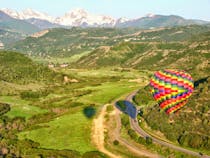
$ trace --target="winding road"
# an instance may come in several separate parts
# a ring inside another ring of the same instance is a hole
[[[210,156],[206,155],[202,155],[201,153],[189,150],[175,145],[164,141],[157,138],[153,136],[152,136],[145,131],[139,126],[138,121],[136,121],[136,118],[133,118],[129,117],[130,119],[130,123],[132,128],[140,135],[145,138],[145,137],[149,137],[152,138],[153,142],[157,143],[161,145],[166,146],[173,149],[183,152],[187,154],[191,154],[189,155],[205,158],[210,158]],[[133,92],[126,97],[125,101],[132,103],[132,100],[135,95],[136,95],[137,91],[135,91]]]
[[[95,144],[99,151],[100,151],[112,158],[120,158],[123,157],[118,154],[113,153],[107,149],[105,147],[104,134],[105,128],[106,130],[105,124],[104,126],[106,111],[107,105],[108,104],[104,105],[103,106],[98,117],[93,120],[92,139],[94,144]],[[116,125],[115,129],[112,130],[113,136],[114,134],[114,139],[119,141],[121,145],[125,146],[128,149],[133,153],[134,153],[140,157],[145,157],[156,158],[160,158],[160,156],[147,150],[143,149],[140,148],[129,142],[125,139],[120,136],[121,123],[120,112],[116,107],[115,110],[113,112],[116,121]],[[115,104],[116,104],[116,102],[112,103]]]

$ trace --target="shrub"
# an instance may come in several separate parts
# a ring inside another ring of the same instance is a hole
[[[0,115],[2,115],[8,112],[9,110],[10,112],[10,105],[9,104],[1,103],[0,104]]]
[[[129,135],[132,139],[137,140],[138,140],[138,136],[134,130],[133,129],[129,129],[128,132]]]
[[[152,138],[148,137],[146,137],[146,144],[150,145],[151,143],[152,145],[153,140],[152,142]]]
[[[114,140],[113,143],[115,145],[119,145],[119,141],[118,140]]]

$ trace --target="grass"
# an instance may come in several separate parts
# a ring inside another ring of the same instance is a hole
[[[131,78],[136,78],[140,77],[145,76],[145,74],[148,72],[142,72],[132,69],[128,71],[115,70],[113,67],[108,68],[92,69],[89,70],[85,69],[69,69],[70,72],[74,74],[76,73],[78,76],[83,77],[98,77],[96,78],[105,77],[114,77]]]
[[[140,72],[136,70],[126,71],[122,71],[110,69],[104,69],[93,70],[84,70],[80,69],[74,72],[70,69],[60,70],[68,74],[74,73],[75,77],[81,78],[83,77],[91,80],[87,82],[81,82],[73,84],[59,86],[52,90],[50,94],[44,97],[39,98],[35,103],[38,106],[46,108],[47,106],[50,109],[54,107],[70,109],[69,112],[50,121],[51,122],[34,124],[32,130],[28,130],[18,133],[18,138],[21,140],[25,139],[29,139],[39,143],[41,148],[61,150],[63,149],[79,151],[82,154],[86,152],[97,150],[91,142],[91,131],[92,119],[87,118],[83,112],[84,108],[91,104],[95,104],[97,106],[93,108],[99,110],[99,105],[105,104],[114,100],[125,94],[126,94],[142,86],[141,83],[130,82],[131,79],[141,78],[146,76],[144,72]],[[17,96],[0,96],[0,102],[10,103],[12,109],[6,115],[13,118],[17,116],[21,116],[27,119],[34,115],[45,112],[47,111],[32,105],[34,101],[32,100],[28,101],[24,100]],[[83,104],[79,107],[75,108],[66,106],[66,102],[79,102]],[[74,94],[76,90],[81,91],[91,90],[91,93],[83,95],[76,95]],[[93,81],[94,84],[94,78],[97,78],[97,85],[90,86]],[[113,76],[115,76],[121,80],[109,79]],[[46,102],[46,105],[43,103]]]
[[[89,134],[91,130],[91,120],[85,117],[83,113],[81,112],[77,112],[77,113],[65,115],[57,118],[54,120],[48,123],[42,124],[41,125],[49,126],[50,127],[45,127],[30,131],[27,131],[23,132],[18,135],[20,139],[24,139],[27,138],[39,143],[40,143],[40,147],[50,149],[67,149],[79,151],[81,153],[86,153],[84,152],[95,150],[95,148],[91,145],[90,134]]]
[[[118,98],[122,95],[139,87],[141,85],[136,85],[138,84],[131,82],[122,81],[118,82],[110,82],[104,83],[98,86],[90,87],[86,87],[82,89],[90,90],[94,91],[90,94],[83,96],[79,98],[80,101],[93,103],[104,104],[112,101],[117,98]]]
[[[37,62],[46,64],[49,63],[59,64],[66,63],[70,63],[75,62],[81,58],[81,57],[89,54],[91,52],[89,51],[84,51],[84,52],[70,56],[70,57],[61,58],[60,56],[60,58],[56,57],[45,58],[37,57],[33,57],[32,59]]]
[[[7,103],[11,105],[11,110],[5,114],[7,116],[11,118],[18,117],[25,117],[27,119],[33,116],[34,115],[47,112],[47,110],[39,108],[39,107],[29,105],[30,103],[31,102],[27,101],[21,99],[17,97],[11,96],[1,96],[0,98],[0,102]]]
[[[40,147],[50,149],[57,149],[59,150],[64,149],[75,150],[81,152],[79,153],[84,153],[88,151],[96,150],[91,143],[91,127],[92,121],[85,116],[83,112],[84,105],[80,108],[75,111],[71,109],[71,113],[61,116],[47,123],[38,124],[43,127],[29,131],[25,131],[19,134],[19,139],[26,139],[24,138],[30,139],[36,142],[40,143]],[[99,105],[104,104],[110,102],[128,92],[132,91],[140,86],[134,82],[128,82],[129,79],[125,79],[119,81],[107,82],[102,83],[97,86],[93,86],[83,85],[83,88],[79,88],[78,90],[90,90],[93,92],[86,95],[74,97],[74,98],[69,94],[69,99],[73,99],[80,102],[86,105],[94,104]],[[95,75],[98,77],[103,77],[110,74],[102,71],[104,70],[91,70],[90,74],[83,72],[81,72],[87,75],[87,77],[92,77]],[[46,97],[40,100],[47,100],[56,97],[62,97],[59,95],[55,94],[51,94]],[[62,106],[63,100],[57,104]],[[66,91],[63,95],[67,95],[70,92]],[[136,78],[133,74],[132,78]],[[102,76],[100,72],[103,72]],[[122,72],[125,74],[128,72]],[[128,73],[133,73],[132,71]]]

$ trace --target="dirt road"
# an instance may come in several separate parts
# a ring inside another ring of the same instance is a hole
[[[104,105],[102,108],[98,117],[93,120],[93,128],[92,139],[94,144],[95,144],[99,151],[100,151],[108,155],[109,157],[114,158],[119,158],[122,156],[114,154],[106,149],[104,146],[104,137],[105,125],[104,118],[106,114],[106,111],[107,105]],[[119,141],[121,145],[125,146],[128,149],[133,153],[135,153],[135,155],[139,155],[139,157],[147,157],[156,158],[161,157],[157,155],[149,152],[149,151],[140,148],[127,141],[127,140],[120,137],[121,121],[120,116],[120,112],[116,107],[113,112],[113,113],[115,116],[116,124],[116,128],[112,131],[115,138],[114,139]],[[115,105],[115,102],[114,103]]]
[[[118,155],[116,155],[109,151],[104,147],[104,129],[105,131],[104,122],[104,117],[106,113],[106,111],[107,105],[104,105],[101,110],[100,115],[99,113],[98,117],[93,120],[93,130],[92,139],[94,143],[98,149],[100,151],[104,153],[110,157],[113,158],[120,158],[120,156]]]

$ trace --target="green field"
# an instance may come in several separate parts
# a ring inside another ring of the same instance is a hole
[[[34,115],[39,114],[41,114],[47,112],[47,110],[43,109],[40,108],[35,106],[29,105],[31,103],[28,101],[23,100],[18,97],[8,96],[1,96],[0,98],[0,102],[6,103],[10,104],[11,108],[11,110],[5,114],[7,116],[11,118],[18,117],[25,117],[27,119]]]
[[[111,67],[106,67],[108,68],[92,69],[70,69],[63,71],[65,72],[73,74],[75,74],[80,77],[93,77],[97,78],[106,77],[118,77],[130,79],[136,78],[144,76],[147,77],[147,76],[149,72],[145,71],[138,70],[134,69],[125,69],[125,70],[118,67],[115,68]]]
[[[83,52],[82,52],[78,54],[73,55],[69,57],[62,58],[54,57],[45,58],[39,57],[32,57],[33,60],[39,63],[45,63],[43,64],[52,63],[57,64],[70,63],[75,62],[81,58],[81,57],[89,54],[91,52],[89,51],[85,51]]]
[[[136,89],[141,86],[139,83],[139,85],[133,82],[124,81],[120,81],[118,82],[110,82],[104,83],[99,86],[92,87],[88,87],[88,86],[83,89],[88,90],[92,90],[94,91],[90,94],[80,97],[79,100],[81,101],[93,103],[102,104],[109,103],[115,99],[116,99],[122,95],[131,91],[135,89]]]
[[[40,147],[46,148],[49,149],[69,149],[78,151],[82,153],[89,151],[95,150],[95,149],[91,143],[90,137],[91,125],[91,120],[85,117],[83,113],[81,112],[77,112],[77,113],[65,115],[57,118],[52,121],[48,122],[50,123],[41,124],[39,125],[46,126],[48,127],[45,127],[30,131],[26,131],[19,134],[19,139],[23,139],[27,138],[39,143],[40,143]]]
[[[18,136],[21,140],[26,138],[34,141],[39,143],[41,148],[54,149],[66,149],[79,151],[80,153],[84,153],[90,151],[96,150],[91,143],[91,129],[92,119],[88,119],[83,112],[84,108],[94,103],[94,109],[97,110],[102,105],[110,102],[118,98],[126,93],[130,92],[138,88],[143,84],[128,81],[131,79],[139,78],[144,75],[140,73],[129,72],[125,72],[121,73],[113,70],[111,75],[113,74],[118,77],[122,76],[122,80],[112,81],[108,81],[101,80],[101,83],[96,85],[90,86],[83,83],[75,83],[83,87],[76,90],[81,91],[86,91],[90,90],[92,92],[85,95],[79,96],[73,96],[72,92],[68,90],[60,92],[57,90],[45,97],[40,98],[41,103],[44,102],[49,101],[49,103],[55,107],[61,108],[70,100],[74,102],[78,102],[83,103],[84,106],[72,108],[69,107],[69,113],[56,118],[49,122],[45,123],[37,124],[42,127],[34,130],[28,130],[21,132]],[[99,78],[110,77],[110,73],[108,73],[108,70],[98,69],[100,70],[96,70],[84,71],[80,70],[76,76],[82,76],[88,78]],[[71,85],[66,85],[66,87],[71,87]]]

